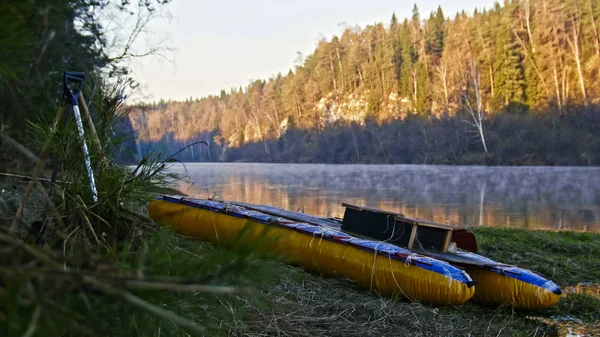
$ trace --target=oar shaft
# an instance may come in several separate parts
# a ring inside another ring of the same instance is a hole
[[[73,105],[73,109],[74,113],[79,134],[82,144],[86,168],[89,179],[92,192],[93,201],[96,202],[98,201],[98,196],[94,177],[91,165],[91,162],[88,149],[87,144],[85,140],[83,125],[78,105]]]
[[[82,92],[80,92],[78,96],[78,106],[80,106],[81,111],[85,117],[88,123],[88,127],[94,140],[97,144],[99,151],[101,147],[101,146],[95,127],[88,107]]]

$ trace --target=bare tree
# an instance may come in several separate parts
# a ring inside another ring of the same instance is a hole
[[[577,73],[580,87],[582,94],[584,105],[587,105],[587,97],[584,77],[581,59],[580,41],[581,27],[581,23],[577,12],[567,26],[570,30],[566,35],[566,39],[571,50],[573,59],[577,68]]]
[[[105,28],[107,38],[101,41],[107,53],[107,58],[112,67],[110,75],[121,74],[126,74],[135,60],[151,56],[170,62],[173,50],[169,45],[169,39],[165,36],[160,36],[152,27],[157,21],[170,19],[171,17],[166,6],[156,6],[145,0],[140,1],[122,4],[111,3],[105,6],[93,9],[99,12],[98,21]]]
[[[471,116],[473,121],[463,121],[472,126],[476,129],[475,132],[478,133],[485,152],[487,155],[488,151],[484,131],[483,123],[484,119],[483,105],[480,92],[479,85],[479,74],[474,60],[471,65],[471,78],[474,89],[475,99],[476,108],[474,109],[466,93],[464,95],[464,100],[466,104],[464,106]]]
[[[588,0],[587,5],[589,13],[589,18],[593,35],[593,40],[595,48],[598,63],[599,61],[600,63],[600,32],[597,27],[595,18],[594,17],[594,7],[592,6],[593,2],[592,0]]]
[[[441,83],[443,93],[444,111],[447,114],[449,110],[449,94],[451,93],[449,89],[448,78],[448,70],[445,62],[442,60],[439,65],[435,66],[436,73]]]

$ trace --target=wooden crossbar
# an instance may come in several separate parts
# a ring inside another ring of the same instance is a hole
[[[404,215],[401,213],[393,212],[374,208],[347,203],[342,203],[342,206],[348,208],[353,209],[359,211],[368,211],[378,213],[395,216],[399,216],[403,217]]]

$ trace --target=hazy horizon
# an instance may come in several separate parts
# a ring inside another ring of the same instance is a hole
[[[387,26],[394,12],[400,21],[410,17],[414,2],[400,2],[388,0],[373,1],[369,4],[355,0],[346,1],[334,0],[326,2],[310,0],[290,4],[269,0],[264,0],[252,3],[241,1],[227,1],[211,3],[203,3],[194,1],[178,0],[168,6],[173,20],[160,20],[153,24],[152,29],[157,35],[162,35],[175,50],[172,62],[150,57],[141,60],[134,68],[133,77],[141,83],[140,92],[135,99],[141,101],[194,99],[217,94],[222,90],[228,91],[234,87],[245,87],[252,80],[267,79],[279,73],[285,74],[294,67],[298,51],[305,56],[313,53],[319,40],[341,34],[346,26],[364,26],[383,22]],[[441,6],[446,17],[452,18],[463,9],[470,15],[475,8],[489,8],[495,1],[476,2],[472,0],[456,3],[443,3],[428,0],[416,3],[422,19],[429,17],[430,12]]]

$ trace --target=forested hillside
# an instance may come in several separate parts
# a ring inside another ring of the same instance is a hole
[[[173,151],[200,139],[210,142],[210,151],[196,146],[187,149],[178,157],[183,160],[239,160],[244,161],[410,163],[600,165],[600,80],[600,2],[593,0],[508,0],[489,9],[454,14],[450,17],[440,9],[423,18],[415,4],[410,18],[400,19],[394,14],[389,22],[365,27],[347,27],[341,35],[320,41],[313,54],[299,58],[297,65],[285,75],[279,74],[267,80],[257,80],[244,87],[223,91],[218,95],[181,102],[164,101],[138,106],[130,117],[133,127],[138,130],[138,142],[141,150],[160,144]]]

